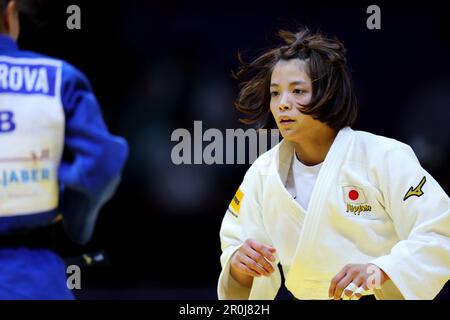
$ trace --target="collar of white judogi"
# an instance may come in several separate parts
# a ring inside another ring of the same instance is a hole
[[[350,144],[350,139],[354,136],[354,131],[349,127],[343,127],[338,133],[322,165],[321,172],[329,170],[325,170],[326,167],[333,169],[338,161],[339,160],[343,159]],[[293,143],[285,139],[283,139],[278,145],[271,166],[275,166],[276,169],[283,185],[285,185],[288,177],[289,171],[295,150]],[[318,179],[319,181],[320,172]]]

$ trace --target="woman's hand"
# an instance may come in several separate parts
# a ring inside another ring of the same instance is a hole
[[[230,267],[230,272],[233,278],[246,287],[251,287],[254,277],[269,276],[275,271],[269,261],[275,262],[275,258],[274,254],[276,250],[272,247],[258,242],[252,239],[247,239],[231,258]]]
[[[329,297],[335,300],[341,299],[343,293],[350,298],[353,294],[358,299],[362,296],[362,292],[380,287],[383,283],[389,279],[389,276],[382,270],[373,264],[347,264],[332,280],[329,289]]]

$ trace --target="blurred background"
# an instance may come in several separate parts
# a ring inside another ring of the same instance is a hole
[[[450,26],[449,13],[441,3],[429,1],[416,5],[406,2],[375,2],[381,9],[381,30],[369,30],[366,26],[368,1],[353,2],[317,1],[219,1],[209,2],[159,1],[67,1],[31,0],[33,9],[23,13],[20,48],[36,51],[66,60],[82,70],[90,79],[104,113],[105,120],[112,132],[125,137],[130,145],[131,153],[123,175],[123,181],[113,199],[102,209],[93,239],[86,247],[77,247],[61,235],[62,250],[67,257],[103,250],[108,257],[108,264],[82,269],[82,289],[75,292],[79,299],[217,299],[216,286],[220,268],[220,253],[219,231],[222,218],[249,164],[176,165],[171,162],[171,150],[178,143],[171,140],[171,133],[178,128],[186,128],[193,136],[194,120],[202,121],[203,133],[206,129],[247,128],[238,122],[239,116],[232,106],[238,89],[230,73],[238,67],[237,53],[241,52],[246,60],[254,58],[262,49],[274,46],[278,42],[274,32],[281,28],[295,30],[301,25],[338,37],[348,48],[348,60],[357,89],[360,112],[355,128],[395,138],[411,145],[425,168],[431,173],[446,191],[450,193]],[[67,6],[77,4],[81,10],[81,30],[67,30]],[[438,298],[450,298],[446,288]],[[285,291],[281,291],[279,298],[289,298]]]

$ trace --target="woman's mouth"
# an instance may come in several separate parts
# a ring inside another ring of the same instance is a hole
[[[280,122],[281,125],[287,125],[292,123],[296,121],[295,120],[288,118],[281,118],[279,122]]]

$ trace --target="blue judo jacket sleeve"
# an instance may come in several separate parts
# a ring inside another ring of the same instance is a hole
[[[124,139],[110,134],[103,120],[99,105],[88,80],[83,74],[71,65],[64,63],[62,70],[61,97],[66,118],[64,154],[59,170],[60,194],[60,204],[59,209],[62,214],[65,231],[72,240],[80,244],[84,244],[89,241],[92,236],[99,211],[104,203],[112,197],[120,180],[122,170],[128,154],[128,145]]]

